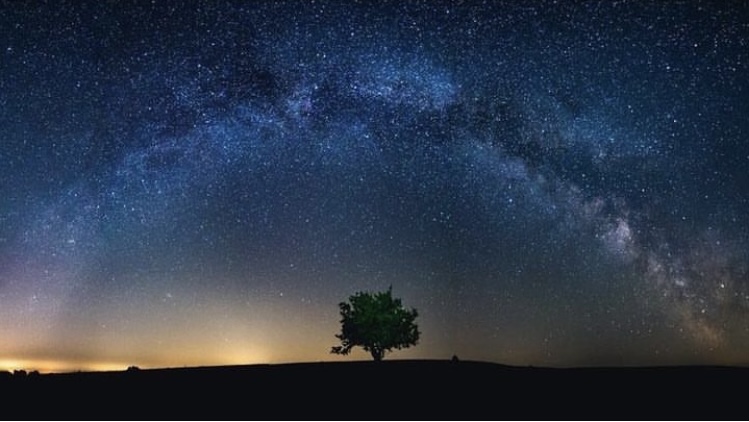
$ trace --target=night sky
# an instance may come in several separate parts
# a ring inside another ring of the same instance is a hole
[[[68,370],[370,359],[363,351],[344,357],[329,354],[340,326],[337,304],[356,292],[388,289],[419,312],[420,344],[385,358],[477,359],[516,365],[559,366],[697,364],[749,365],[749,5],[743,1],[493,1],[307,2],[0,1],[0,369]]]

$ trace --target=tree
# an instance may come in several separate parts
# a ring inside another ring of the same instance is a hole
[[[414,321],[418,315],[415,309],[408,310],[403,307],[400,299],[392,297],[392,286],[385,292],[370,293],[366,292],[359,292],[349,297],[349,302],[343,302],[339,303],[342,324],[341,333],[334,335],[341,341],[341,345],[332,347],[331,353],[345,355],[349,354],[353,347],[359,346],[371,354],[375,361],[381,361],[385,353],[395,349],[407,348],[418,343],[420,333]]]

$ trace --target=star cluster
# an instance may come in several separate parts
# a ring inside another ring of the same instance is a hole
[[[481,359],[512,364],[554,365],[749,364],[749,129],[748,125],[749,8],[741,2],[397,2],[197,2],[193,8],[171,2],[0,4],[0,137],[0,366],[49,370],[141,366],[168,366],[340,359],[328,354],[338,328],[337,303],[357,291],[388,288],[420,311],[421,345],[398,353],[399,357]]]

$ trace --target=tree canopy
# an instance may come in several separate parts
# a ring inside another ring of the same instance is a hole
[[[414,319],[419,315],[415,308],[408,309],[404,308],[399,298],[392,298],[392,285],[387,291],[374,293],[366,292],[359,292],[349,297],[349,301],[339,303],[341,318],[341,333],[335,336],[341,341],[341,345],[332,347],[331,353],[348,355],[354,347],[359,346],[371,354],[375,361],[381,361],[385,354],[393,349],[402,349],[418,344],[420,333]]]

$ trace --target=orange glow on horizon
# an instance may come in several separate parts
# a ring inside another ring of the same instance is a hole
[[[125,370],[129,365],[125,363],[115,362],[90,362],[38,359],[0,359],[0,371],[12,371],[16,370],[35,371],[42,373],[60,373],[82,371],[114,371]]]
[[[278,363],[269,354],[236,350],[228,350],[223,356],[201,356],[197,355],[177,357],[176,359],[143,361],[88,360],[37,358],[22,358],[0,357],[0,371],[7,371],[24,370],[28,372],[35,371],[42,373],[65,373],[81,371],[85,372],[116,371],[123,371],[132,366],[136,366],[142,369],[171,368],[186,367],[260,364],[271,363]]]
[[[49,360],[39,359],[0,359],[0,372],[5,371],[12,372],[16,370],[24,370],[28,372],[35,371],[42,373],[50,373],[89,372],[123,371],[132,366],[137,366],[142,369],[170,368],[185,367],[259,364],[268,362],[249,359],[242,359],[238,357],[235,359],[230,359],[220,362],[202,362],[197,360],[188,362],[176,362],[172,364],[148,364],[140,365],[129,362],[82,361]]]

